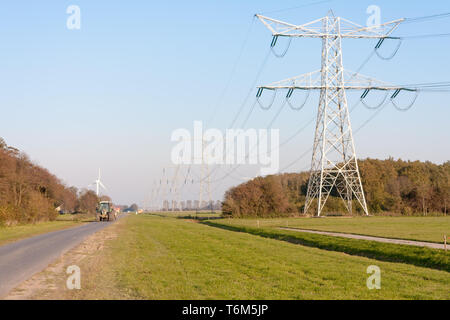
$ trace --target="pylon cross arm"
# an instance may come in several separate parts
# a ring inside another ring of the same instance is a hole
[[[271,83],[272,84],[258,86],[258,88],[270,90],[286,89],[299,90],[315,90],[328,89],[333,90],[337,89],[354,90],[376,90],[389,91],[402,90],[415,91],[418,89],[412,88],[407,88],[403,86],[397,86],[380,80],[347,70],[343,70],[343,75],[344,79],[343,83],[333,86],[328,83],[324,85],[321,78],[321,71],[320,70],[312,72]]]
[[[338,31],[324,32],[322,27],[324,22],[328,21],[329,17],[328,16],[300,25],[293,24],[256,14],[255,16],[270,30],[273,36],[298,37],[320,38],[325,37],[357,38],[380,39],[391,38],[390,36],[395,29],[405,20],[404,18],[395,20],[381,24],[370,26],[362,26],[346,19],[340,17],[336,18],[340,26]]]

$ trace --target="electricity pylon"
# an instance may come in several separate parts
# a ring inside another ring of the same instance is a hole
[[[209,201],[208,200],[208,205],[212,212],[211,202],[212,204],[211,187],[210,171],[209,167],[208,158],[204,151],[205,149],[205,141],[206,140],[202,139],[202,149],[201,168],[199,192],[199,206],[198,211],[200,211],[202,207],[202,206],[204,191],[203,181],[206,176],[207,180],[206,182],[207,184],[207,193]]]
[[[174,211],[179,207],[176,207],[180,205],[180,195],[179,191],[178,174],[180,169],[180,165],[177,165],[175,169],[174,178],[173,176],[172,184],[172,188],[174,192],[175,195],[172,200],[172,211]]]
[[[165,204],[167,194],[168,180],[166,174],[166,168],[163,168],[163,174],[161,179],[160,180],[160,187],[162,190],[162,197],[161,202],[162,200],[161,207],[161,211],[166,211]]]
[[[394,97],[402,90],[413,90],[401,87],[397,87],[354,73],[350,73],[344,70],[343,66],[341,40],[345,38],[358,38],[379,39],[378,48],[385,39],[397,39],[389,36],[405,19],[397,20],[374,26],[364,27],[340,17],[335,17],[331,10],[326,17],[301,25],[295,25],[258,15],[258,18],[273,34],[272,47],[276,44],[277,37],[309,37],[322,39],[322,55],[321,70],[274,83],[270,85],[258,87],[257,97],[260,97],[264,89],[272,90],[287,89],[286,99],[290,99],[294,90],[320,90],[320,100],[317,116],[309,182],[304,210],[305,215],[317,197],[317,216],[321,215],[322,210],[332,190],[336,190],[344,202],[348,211],[352,213],[352,198],[355,197],[367,216],[368,211],[360,176],[352,133],[346,94],[346,90],[364,90],[362,98],[366,96],[370,90],[385,90],[387,95],[388,91],[395,90]]]

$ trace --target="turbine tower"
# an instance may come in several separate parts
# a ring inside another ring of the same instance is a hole
[[[98,177],[91,185],[95,185],[96,187],[96,193],[97,197],[99,196],[100,188],[101,186],[104,190],[108,190],[107,189],[101,181],[101,172],[99,168]]]
[[[390,35],[404,19],[397,20],[374,26],[364,27],[342,18],[335,17],[331,10],[326,17],[301,25],[295,25],[259,15],[255,16],[272,32],[273,38],[271,48],[275,46],[278,37],[303,37],[320,38],[322,42],[322,55],[321,70],[281,81],[265,86],[258,87],[257,99],[261,96],[264,90],[287,90],[286,100],[290,99],[294,90],[320,90],[320,98],[317,116],[309,182],[304,210],[305,215],[317,197],[317,215],[319,217],[331,192],[335,190],[343,200],[348,211],[352,214],[352,198],[356,198],[367,216],[368,211],[360,176],[352,133],[346,94],[346,90],[364,90],[362,98],[366,97],[370,90],[381,90],[386,91],[386,98],[389,91],[395,91],[391,99],[395,97],[402,90],[415,91],[407,88],[393,86],[377,80],[344,70],[343,65],[341,41],[344,38],[358,38],[379,39],[377,49],[385,39],[396,39]]]

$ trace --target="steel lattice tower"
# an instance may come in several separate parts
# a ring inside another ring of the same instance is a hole
[[[317,214],[320,214],[332,189],[335,186],[340,196],[344,201],[349,212],[352,212],[352,193],[358,201],[367,215],[368,212],[360,177],[352,133],[346,94],[344,88],[344,74],[342,56],[341,37],[322,37],[322,56],[321,77],[323,89],[321,89],[313,149],[310,177],[304,211],[306,214],[314,199],[318,197]],[[323,33],[328,34],[340,34],[340,25],[339,20],[333,17],[327,17],[323,22]]]
[[[365,90],[364,97],[371,90],[399,91],[408,89],[389,85],[380,81],[345,71],[343,67],[342,44],[342,38],[364,38],[379,39],[379,44],[391,34],[404,19],[400,19],[376,26],[364,27],[336,16],[330,11],[327,16],[303,25],[295,25],[262,16],[256,15],[273,34],[272,48],[275,44],[278,37],[310,37],[322,39],[322,55],[321,70],[259,87],[257,97],[261,96],[264,89],[273,90],[288,89],[287,100],[291,97],[293,90],[320,90],[320,95],[312,157],[310,175],[304,211],[306,214],[317,197],[317,216],[320,216],[330,194],[334,189],[338,193],[350,213],[352,212],[352,201],[353,197],[358,201],[367,216],[368,211],[360,176],[353,138],[346,94],[346,89]]]

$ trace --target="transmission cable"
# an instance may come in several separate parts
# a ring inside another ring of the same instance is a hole
[[[303,127],[299,129],[301,130],[296,131],[294,135],[290,137],[281,144],[280,144],[279,148],[284,145],[288,142],[294,138],[304,130],[314,121],[316,117],[314,117]],[[373,50],[369,55],[363,62],[359,67],[357,70],[351,77],[348,81],[349,81],[354,78],[359,71],[366,65],[373,56],[375,54],[375,50]],[[217,182],[222,181],[226,178],[232,173],[238,169],[241,165],[237,165],[233,168],[226,174],[220,178],[211,182]],[[356,105],[352,107],[352,111],[358,105],[360,101],[358,101]],[[245,159],[248,159],[249,155],[249,153],[248,152]],[[261,89],[261,92],[257,92],[261,95],[262,91]],[[254,148],[256,146],[253,146],[253,150]],[[271,148],[270,153],[272,150]]]
[[[448,13],[443,13],[425,16],[418,17],[412,18],[405,18],[405,21],[404,19],[403,24],[407,23],[411,23],[428,21],[437,20],[435,19],[449,18],[450,16],[450,12],[446,12]]]
[[[389,91],[386,90],[385,94],[382,100],[379,104],[374,107],[369,106],[364,100],[367,96],[370,91],[369,89],[366,89],[363,93],[361,97],[360,96],[360,101],[367,109],[372,110],[378,109],[380,107],[384,104],[389,94]]]
[[[303,5],[292,7],[281,9],[274,10],[270,11],[262,12],[262,14],[267,14],[283,12],[297,9],[304,8],[310,6],[312,6],[324,3],[328,3],[333,1],[335,0],[320,0],[322,1],[317,1],[303,4]]]
[[[283,58],[287,53],[290,47],[292,41],[292,37],[288,37],[288,42],[283,52],[281,53],[277,53],[274,48],[275,47],[279,36],[277,35],[273,37],[272,42],[270,46],[272,53],[278,58]]]
[[[249,98],[254,89],[255,86],[270,56],[270,49],[269,49],[262,63],[259,68],[255,78],[251,85],[251,86],[243,102],[240,106],[231,123],[228,128],[233,128],[235,125],[237,120],[244,109],[245,105],[246,105]],[[211,170],[210,174],[205,177],[198,182],[203,182],[207,179],[216,171],[218,167],[215,167],[215,168]],[[253,110],[256,103],[256,101],[255,101],[250,110],[244,122],[245,123],[247,122]]]
[[[243,44],[242,44],[238,55],[234,63],[229,77],[225,87],[220,96],[213,110],[213,112],[209,120],[208,119],[208,123],[211,123],[215,116],[217,112],[218,108],[222,102],[225,95],[228,90],[235,73],[237,69],[237,67],[242,57],[244,51],[247,45],[253,26],[257,17],[253,16],[252,21],[247,31]]]
[[[248,99],[253,91],[260,76],[267,62],[270,55],[270,49],[269,49],[259,69],[250,89],[247,94],[244,100],[244,101],[239,108],[238,111],[233,119],[231,123],[230,128],[233,128],[239,116],[243,110],[248,100]]]
[[[369,61],[373,54],[377,54],[377,56],[384,60],[388,60],[393,58],[397,53],[401,45],[403,39],[415,39],[435,37],[439,37],[450,36],[450,34],[433,34],[429,35],[407,36],[397,38],[399,41],[397,47],[391,55],[387,57],[381,56],[378,51],[378,50],[385,39],[381,39],[373,51],[356,72],[352,77],[353,78],[364,66]],[[386,101],[387,96],[376,108],[371,108],[366,105],[362,99],[357,103],[361,102],[369,109],[377,109],[377,111],[367,120],[354,132],[355,134],[364,127],[371,121],[390,103]],[[450,17],[450,13],[442,13],[444,14],[439,14],[414,18],[406,18],[404,23],[418,22]],[[447,88],[446,84],[439,87],[435,86],[422,87],[430,90],[439,90],[439,88]],[[297,159],[285,168],[287,168],[291,166],[305,156],[312,148],[308,150]],[[397,109],[402,110],[406,109],[397,107],[391,96],[391,101]],[[296,133],[284,142],[287,142],[291,140],[296,136],[297,131]],[[416,96],[410,106],[406,107],[409,109],[414,103],[417,97],[417,90],[416,92]],[[327,0],[322,2],[328,2]],[[278,112],[276,116],[278,118]],[[225,178],[226,176],[222,177]]]
[[[419,91],[417,90],[415,91],[415,95],[411,103],[405,107],[401,107],[399,106],[395,103],[395,99],[397,96],[402,90],[398,89],[397,89],[391,97],[391,102],[398,111],[402,111],[403,112],[407,111],[413,106],[417,99]]]
[[[396,47],[392,53],[388,56],[384,56],[379,53],[379,49],[385,40],[385,38],[381,39],[380,39],[374,50],[378,57],[383,60],[390,60],[394,58],[398,52],[400,48],[402,43],[402,39],[395,39],[399,41],[398,42]]]
[[[438,33],[434,34],[430,34],[416,35],[402,36],[398,37],[403,40],[416,39],[436,38],[443,37],[449,37],[450,35],[450,33]]]

